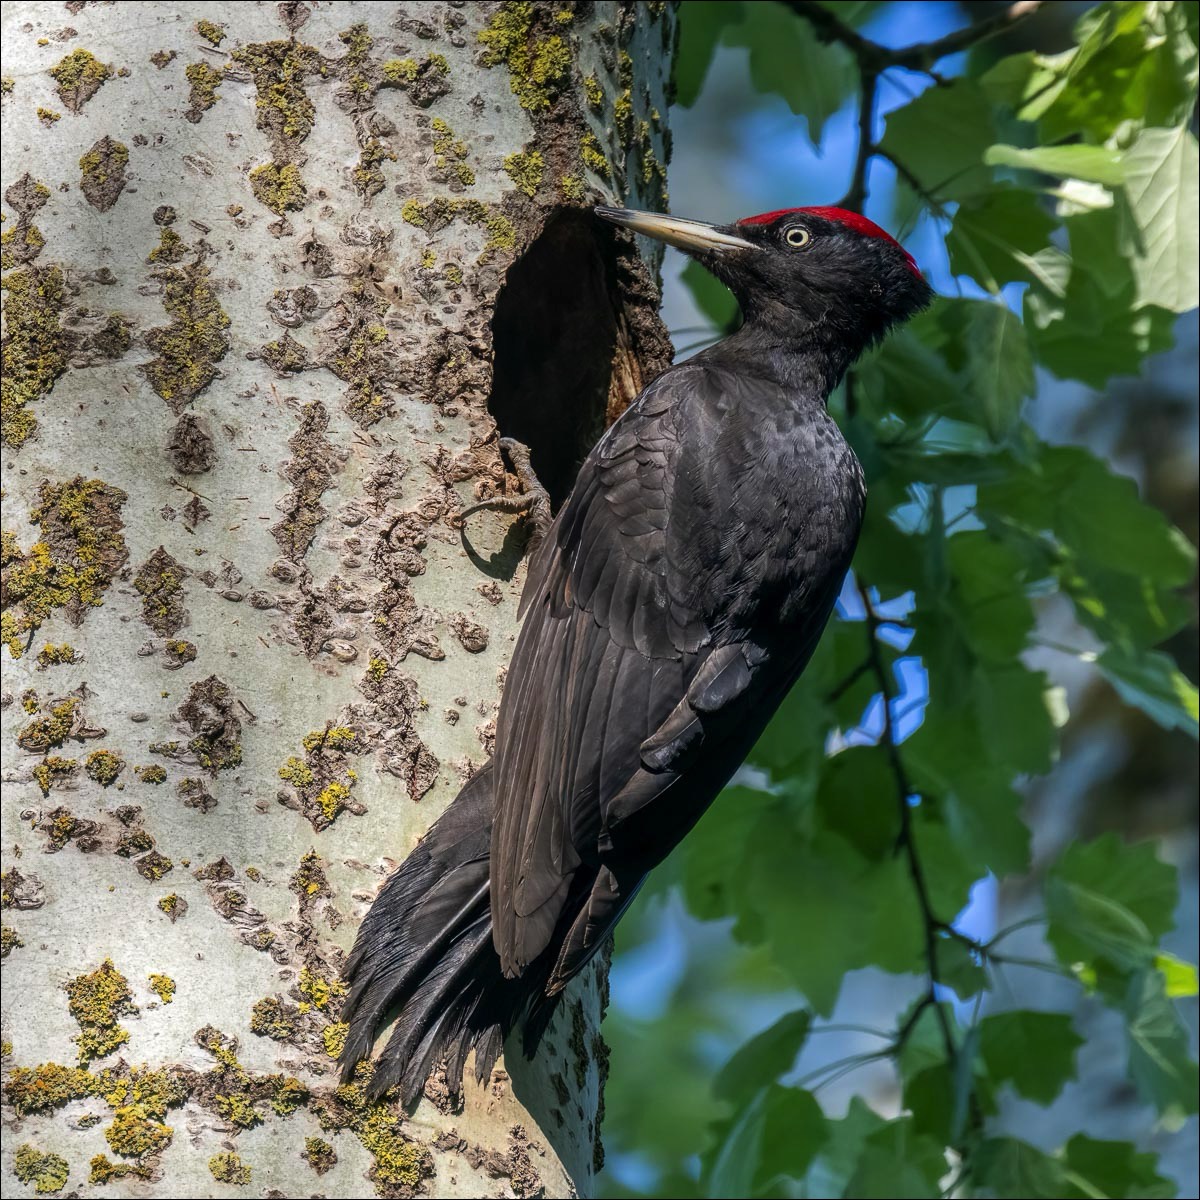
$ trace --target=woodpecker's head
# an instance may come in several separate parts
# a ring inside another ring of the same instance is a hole
[[[829,334],[855,353],[880,339],[894,325],[908,319],[930,303],[933,293],[910,254],[882,228],[855,212],[830,206],[781,210],[744,218],[730,225],[718,225],[618,208],[598,207],[599,217],[683,250],[707,268],[736,295],[746,323],[796,339]]]

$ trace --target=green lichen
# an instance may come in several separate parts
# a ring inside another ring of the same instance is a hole
[[[348,46],[348,52],[338,65],[341,69],[351,93],[357,97],[364,98],[370,96],[373,90],[371,82],[364,70],[368,65],[370,51],[374,43],[365,24],[358,23],[338,34],[339,40]]]
[[[135,767],[135,773],[143,783],[158,785],[165,783],[167,779],[167,772],[163,766],[156,764],[151,764]]]
[[[307,1103],[309,1096],[308,1088],[294,1077],[275,1076],[270,1102],[272,1110],[279,1116],[289,1116]]]
[[[106,1155],[98,1154],[90,1159],[89,1183],[93,1185],[103,1185],[118,1180],[131,1177],[149,1181],[154,1179],[155,1173],[153,1167],[138,1163],[113,1163]]]
[[[544,36],[534,31],[535,15],[534,5],[526,0],[505,0],[492,14],[485,28],[478,33],[478,40],[484,46],[483,63],[488,66],[504,64],[510,73],[510,86],[522,107],[532,112],[546,111],[569,80],[572,59],[569,46],[559,34]]]
[[[583,136],[580,143],[580,154],[583,164],[590,170],[602,178],[607,179],[611,178],[611,167],[595,135],[589,130]]]
[[[0,959],[6,959],[13,950],[23,947],[25,944],[14,927],[6,926],[0,926]]]
[[[214,46],[219,46],[226,36],[224,27],[206,19],[196,21],[195,28],[196,32],[203,38]]]
[[[462,268],[456,264],[452,263],[444,264],[442,273],[444,278],[451,286],[458,287],[463,284],[464,278]]]
[[[15,82],[12,77],[4,76],[0,78],[0,95],[6,96],[12,94],[15,86]]]
[[[80,660],[74,647],[68,643],[55,644],[46,643],[38,654],[36,661],[39,669],[45,670],[53,666],[74,664]]]
[[[369,660],[367,674],[370,679],[376,682],[380,682],[385,676],[390,668],[388,661],[384,658],[372,655]],[[431,261],[427,266],[432,267],[433,263]]]
[[[230,319],[223,309],[209,281],[210,275],[201,255],[194,262],[162,272],[165,283],[163,304],[171,320],[168,326],[151,329],[146,336],[147,343],[159,356],[142,368],[151,385],[176,413],[181,412],[216,376],[216,364],[228,353]]]
[[[38,227],[31,222],[23,219],[14,226],[0,234],[0,268],[6,271],[36,258],[45,245],[45,238]]]
[[[586,189],[583,181],[579,176],[570,174],[560,175],[559,184],[560,192],[565,199],[573,203],[582,203],[586,196]]]
[[[326,75],[326,67],[318,50],[312,46],[289,41],[248,44],[233,51],[231,57],[234,62],[248,71],[256,87],[257,122],[259,129],[285,142],[295,144],[303,141],[311,131],[315,108],[304,87],[305,75]]]
[[[272,211],[281,216],[286,211],[296,211],[304,207],[307,190],[298,168],[294,163],[279,163],[271,161],[254,168],[250,173],[249,178],[252,192],[259,201]]]
[[[337,1156],[332,1145],[319,1137],[306,1137],[305,1146],[302,1156],[318,1175],[322,1175],[336,1165]]]
[[[58,94],[65,106],[73,112],[78,113],[82,107],[114,73],[112,67],[102,63],[88,50],[80,48],[67,55],[48,72],[56,81]]]
[[[407,223],[417,227],[424,227],[427,223],[423,205],[414,198],[409,198],[401,207],[400,214],[402,219]]]
[[[33,769],[33,777],[45,798],[55,786],[71,778],[79,768],[77,760],[50,755]]]
[[[456,137],[454,131],[444,119],[435,116],[431,123],[433,138],[434,162],[436,168],[441,171],[447,171],[452,174],[465,186],[474,186],[476,179],[474,171],[464,161],[468,153],[468,147],[462,139]]]
[[[485,243],[485,250],[508,250],[514,248],[516,244],[516,230],[511,221],[501,213],[496,212],[491,214],[486,218],[485,225],[487,236]]]
[[[171,227],[163,227],[160,232],[160,240],[158,245],[151,250],[147,258],[147,262],[156,263],[173,264],[183,260],[189,251],[187,243]]]
[[[0,436],[6,446],[19,449],[36,432],[37,422],[28,408],[49,392],[66,367],[66,337],[59,321],[66,301],[62,271],[56,266],[40,268],[32,266],[8,273],[0,284],[8,294],[4,307],[5,333],[0,343],[3,369],[0,375]]]
[[[12,535],[4,543],[4,590],[3,639],[15,659],[23,656],[27,641],[51,612],[63,608],[68,619],[79,625],[88,606],[99,606],[115,572],[123,565],[126,553],[119,513],[127,495],[98,480],[77,479],[59,485],[43,482],[39,490],[40,505],[31,512],[31,519],[42,526],[43,539],[35,543],[27,553],[22,553]]]
[[[387,148],[375,138],[370,138],[360,152],[359,162],[352,173],[356,189],[366,199],[383,191],[386,181],[380,164],[386,161],[396,161],[397,157],[395,153]]]
[[[279,768],[278,773],[279,778],[295,787],[300,788],[307,786],[313,782],[315,777],[311,768],[300,758],[292,756]]]
[[[545,164],[543,157],[539,151],[535,150],[530,152],[513,153],[505,157],[503,164],[505,170],[519,190],[528,197],[532,198],[540,187],[544,176]]]
[[[634,113],[631,92],[628,88],[620,94],[614,103],[614,124],[620,143],[628,149],[632,144],[634,125]]]
[[[123,834],[118,841],[114,853],[124,858],[132,858],[148,852],[154,848],[154,839],[143,829],[133,829]]]
[[[24,1183],[33,1183],[36,1194],[47,1194],[59,1191],[66,1185],[69,1177],[69,1167],[67,1161],[57,1154],[43,1152],[26,1142],[17,1148],[13,1162],[13,1170],[18,1180]]]
[[[243,1163],[239,1155],[234,1152],[221,1152],[209,1159],[208,1165],[211,1175],[219,1182],[239,1186],[247,1185],[251,1178],[251,1168]]]
[[[426,271],[431,270],[435,267],[437,259],[436,252],[431,248],[427,248],[422,251],[421,265],[421,269]]]
[[[49,127],[61,120],[61,113],[43,106],[39,106],[36,111],[36,115],[41,123]]]
[[[101,139],[108,144],[102,150],[99,143],[80,157],[79,164],[83,177],[85,191],[88,185],[104,185],[110,176],[122,173],[128,164],[129,156],[128,148],[122,143],[114,142],[109,139]]]
[[[600,114],[603,110],[605,97],[603,89],[595,73],[584,78],[584,91],[588,105],[595,113]]]
[[[123,758],[119,753],[105,749],[100,749],[88,754],[84,765],[85,773],[92,779],[104,787],[111,786],[121,774],[125,765]]]
[[[382,65],[382,75],[385,83],[395,86],[410,84],[416,80],[419,70],[419,64],[415,59],[406,58],[397,60],[389,60]]]
[[[142,614],[144,622],[155,632],[164,636],[174,634],[182,625],[185,617],[183,603],[183,587],[184,569],[161,545],[139,569],[134,578],[134,587],[142,598]]]
[[[149,988],[159,996],[161,1002],[165,1005],[172,1003],[176,989],[176,983],[172,978],[164,974],[153,973],[148,976]]]
[[[194,123],[199,120],[202,113],[213,107],[219,97],[217,89],[225,80],[224,72],[211,66],[207,62],[201,61],[187,65],[185,69],[185,77],[189,84],[189,107],[185,115]]]
[[[275,997],[265,997],[254,1004],[251,1012],[250,1027],[255,1034],[278,1041],[287,1041],[295,1035],[298,1027],[291,1015],[291,1010]]]
[[[79,1062],[83,1064],[111,1053],[129,1040],[129,1032],[118,1023],[119,1017],[138,1013],[127,980],[116,969],[109,958],[96,971],[75,978],[66,984],[69,1011],[81,1027],[81,1033],[72,1039],[77,1042]]]

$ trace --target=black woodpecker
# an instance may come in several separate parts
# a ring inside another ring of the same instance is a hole
[[[469,782],[385,886],[367,914],[346,967],[344,1078],[370,1053],[380,1025],[397,1018],[370,1082],[375,1094],[395,1086],[409,1105],[444,1060],[447,1084],[457,1092],[472,1049],[478,1078],[486,1080],[509,1032],[519,1026],[531,1058],[564,987],[602,947],[646,876],[686,835],[736,770],[811,657],[851,562],[864,514],[865,488],[861,466],[825,407],[830,393],[859,354],[931,302],[932,293],[910,255],[881,228],[854,212],[822,207],[776,211],[722,226],[610,207],[595,210],[606,221],[685,250],[732,290],[744,316],[738,332],[659,375],[600,439],[532,558],[521,602],[523,619],[499,708],[494,757]]]

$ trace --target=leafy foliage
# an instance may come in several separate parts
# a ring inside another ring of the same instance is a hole
[[[1055,681],[1027,664],[1044,597],[1062,596],[1094,642],[1075,654],[1161,727],[1197,736],[1197,688],[1159,647],[1190,619],[1178,590],[1194,578],[1196,551],[1124,478],[1083,448],[1044,443],[1027,419],[1040,373],[1102,386],[1169,345],[1174,316],[1197,306],[1196,4],[1109,2],[1086,10],[1062,54],[970,55],[962,74],[930,85],[887,115],[867,158],[890,160],[897,174],[896,212],[936,222],[959,287],[857,367],[833,407],[866,469],[872,500],[844,607],[739,777],[650,886],[676,885],[694,919],[727,922],[743,955],[732,969],[804,1000],[722,1063],[693,1056],[706,1035],[692,998],[706,983],[681,984],[667,1018],[640,1029],[639,1038],[668,1031],[686,1065],[688,1109],[659,1115],[674,1163],[694,1155],[699,1172],[669,1170],[659,1181],[660,1194],[726,1196],[1171,1196],[1174,1187],[1133,1144],[1073,1136],[1053,1154],[999,1133],[991,1122],[1001,1091],[1050,1105],[1073,1079],[1086,1046],[1066,1014],[1032,1011],[991,993],[1008,930],[982,943],[953,925],[979,879],[1022,875],[1030,868],[1030,831],[1021,813],[1020,783],[1053,769],[1067,712]],[[1075,982],[1124,1020],[1129,1081],[1168,1124],[1197,1111],[1197,1074],[1174,1002],[1196,994],[1196,970],[1161,950],[1178,902],[1177,876],[1148,843],[1129,845],[1108,834],[1070,847],[1044,872],[1045,968]],[[684,4],[676,76],[679,104],[696,102],[717,44],[748,47],[752,83],[806,119],[810,137],[887,62],[850,28],[875,5]],[[852,1061],[796,1079],[796,1060],[814,1041],[854,971],[866,968],[925,980],[915,1004]],[[885,1119],[856,1098],[839,1118],[821,1109],[818,1087],[844,1068],[891,1059],[902,1096],[900,1115]],[[715,328],[736,319],[730,298],[697,266],[683,276]],[[638,1099],[653,1111],[663,1082],[645,1075]]]

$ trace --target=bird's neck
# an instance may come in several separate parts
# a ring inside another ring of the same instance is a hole
[[[705,353],[728,367],[745,366],[755,374],[770,378],[790,393],[824,403],[856,356],[857,351],[828,336],[819,327],[798,325],[781,329],[749,319],[739,329]]]

